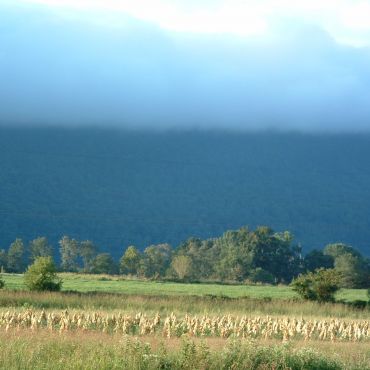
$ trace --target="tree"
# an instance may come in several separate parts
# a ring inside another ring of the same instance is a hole
[[[334,266],[334,258],[329,254],[324,254],[324,252],[320,250],[314,249],[307,254],[304,259],[304,266],[306,271],[314,271],[319,268],[326,268],[326,269],[335,267]]]
[[[31,262],[34,262],[37,257],[45,257],[52,256],[53,253],[52,248],[49,244],[46,237],[39,237],[31,241],[29,246],[30,252],[30,258]]]
[[[144,251],[144,257],[141,261],[141,267],[143,274],[147,277],[153,278],[157,278],[161,276],[164,276],[166,271],[170,264],[172,252],[171,246],[168,244],[160,244],[156,245],[152,245],[148,247]]]
[[[2,272],[6,269],[7,265],[7,252],[3,249],[1,249],[0,252],[0,271]]]
[[[362,256],[357,250],[350,246],[342,243],[336,243],[334,244],[330,244],[325,247],[323,251],[325,255],[331,256],[334,260],[334,268],[339,272],[341,279],[340,283],[341,287],[352,288],[365,288],[369,286],[370,282],[370,262]]]
[[[214,269],[214,277],[221,280],[226,280],[243,281],[249,274],[250,270],[254,268],[254,247],[253,243],[254,237],[253,233],[246,227],[243,227],[238,230],[227,231],[219,238],[214,241],[214,244],[212,256],[214,259],[215,268]]]
[[[97,253],[97,248],[91,241],[87,240],[81,242],[79,252],[82,259],[83,265],[83,271],[86,272],[90,272],[92,271],[94,258],[95,258]]]
[[[96,256],[92,263],[92,268],[91,272],[97,274],[113,274],[117,273],[117,267],[115,262],[109,253],[101,253]]]
[[[189,274],[188,278],[197,280],[202,279],[207,279],[211,277],[214,273],[215,263],[217,261],[217,257],[219,257],[219,252],[214,244],[214,240],[202,240],[198,238],[189,238],[188,240],[181,244],[177,250],[177,255],[185,255],[190,258],[191,262],[191,270]]]
[[[334,244],[329,244],[324,248],[323,253],[326,255],[332,256],[334,260],[341,255],[349,253],[355,256],[356,256],[360,257],[361,255],[358,251],[353,248],[353,247],[343,243],[332,243]]]
[[[17,238],[10,246],[8,251],[7,262],[7,270],[10,272],[17,272],[15,273],[23,272],[25,267],[24,258],[24,251],[25,253],[23,242],[21,239]]]
[[[340,283],[341,287],[346,288],[368,288],[370,281],[370,271],[369,267],[364,259],[350,253],[346,253],[338,256],[335,260],[335,269],[340,275]]]
[[[123,274],[128,274],[137,275],[140,266],[140,262],[141,258],[140,253],[135,246],[129,246],[120,260],[120,272]]]
[[[191,271],[191,261],[190,257],[183,255],[178,255],[180,256],[175,256],[172,260],[171,265],[173,269],[176,273],[179,279],[182,280],[186,277],[188,277]]]
[[[292,244],[293,238],[290,232],[276,233],[271,229],[265,226],[262,226],[251,232],[248,228],[244,227],[236,231],[228,231],[213,242],[218,253],[213,254],[216,259],[215,264],[215,269],[216,277],[223,279],[244,281],[253,269],[260,268],[272,274],[276,282],[285,282],[289,281],[300,272],[302,263],[300,247]]]
[[[291,285],[294,291],[296,291],[299,295],[305,299],[317,301],[321,302],[325,302],[334,301],[334,296],[335,292],[339,289],[340,277],[338,273],[335,269],[319,269],[314,272],[310,272],[303,275],[300,275],[292,281]]]
[[[56,271],[56,267],[51,256],[47,257],[37,257],[32,265],[30,265],[24,275],[24,281],[26,286],[32,291],[60,291],[62,284],[62,280],[57,276]]]
[[[292,245],[293,239],[293,235],[287,231],[280,233],[274,233],[273,230],[265,226],[257,228],[254,233],[254,241],[252,242],[253,254],[254,254],[253,261],[255,267],[259,267],[271,273],[275,278],[276,282],[290,282],[294,276],[298,275],[301,270],[302,259],[301,256],[301,247],[298,245]]]
[[[77,260],[79,252],[79,246],[78,242],[74,239],[72,239],[67,236],[63,236],[63,237],[59,242],[60,248],[61,266],[64,271],[70,271],[72,272],[77,271]]]

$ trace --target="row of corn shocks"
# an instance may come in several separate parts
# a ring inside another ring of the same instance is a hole
[[[230,315],[212,317],[207,315],[199,317],[186,315],[180,318],[172,314],[163,319],[157,314],[153,317],[149,317],[144,314],[128,315],[122,313],[110,315],[98,312],[86,313],[80,313],[35,311],[30,309],[23,312],[0,312],[0,330],[4,331],[26,329],[35,330],[46,328],[51,331],[65,332],[71,330],[93,330],[108,333],[115,333],[139,335],[146,335],[160,332],[164,336],[168,338],[185,334],[198,337],[213,336],[225,338],[231,337],[248,338],[279,338],[285,341],[293,339],[343,341],[366,341],[370,339],[370,322],[366,320],[358,321],[349,321],[338,319],[307,320],[302,318],[256,317],[243,316],[238,318]]]

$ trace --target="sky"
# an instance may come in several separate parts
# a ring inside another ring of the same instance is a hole
[[[283,130],[370,132],[370,0],[313,0],[309,1],[273,0],[149,0],[122,1],[104,0],[0,0],[0,125],[91,126],[145,128],[215,128],[246,130],[274,129]]]

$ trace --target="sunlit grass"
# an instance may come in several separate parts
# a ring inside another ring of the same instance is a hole
[[[299,299],[293,291],[288,286],[240,286],[209,284],[182,284],[163,282],[124,280],[120,277],[93,275],[61,274],[64,281],[63,292],[31,292],[24,290],[22,275],[4,274],[7,289],[3,290],[0,295],[0,307],[25,308],[29,307],[51,309],[100,309],[112,311],[117,310],[128,312],[134,312],[143,311],[149,314],[158,312],[166,315],[172,312],[179,314],[229,314],[242,315],[246,314],[277,315],[285,315],[311,317],[367,318],[369,314],[368,308],[358,309],[342,303],[335,303],[319,304],[315,302],[307,302]],[[347,300],[366,299],[366,290],[344,290]]]
[[[21,332],[0,332],[0,367],[4,369],[104,369],[237,369],[305,369],[309,370],[326,369],[364,369],[369,369],[369,352],[363,343],[313,343],[308,345],[303,342],[297,342],[284,344],[274,341],[225,340],[220,338],[204,339],[192,339],[186,338],[162,339],[152,336],[137,338],[126,337],[121,335],[109,335],[102,333],[51,333],[46,331],[30,332]]]
[[[247,297],[251,298],[292,299],[298,299],[298,295],[288,286],[250,285],[196,284],[191,284],[168,282],[149,281],[125,279],[121,276],[99,275],[92,275],[63,273],[59,275],[63,278],[63,291],[90,292],[121,293],[129,295],[167,295],[165,296],[177,295],[212,296],[234,298],[243,298]],[[363,300],[367,300],[366,289],[343,289],[337,293],[336,299],[348,301]],[[23,282],[23,275],[19,274],[4,274],[3,277],[6,283],[6,288],[12,290],[12,289],[21,290],[25,289]]]

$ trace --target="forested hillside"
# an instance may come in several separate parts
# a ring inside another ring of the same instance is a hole
[[[259,225],[268,225],[277,231],[290,230],[306,251],[339,241],[353,245],[366,255],[370,255],[370,135],[314,135],[270,133],[189,132],[136,132],[90,129],[20,129],[0,128],[0,248],[7,248],[17,236],[27,241],[41,235],[46,236],[54,245],[64,234],[79,240],[89,239],[94,241],[102,251],[109,251],[117,259],[129,244],[143,248],[151,244],[167,242],[175,246],[192,236],[206,238],[220,235],[226,230],[248,225],[253,228]]]

